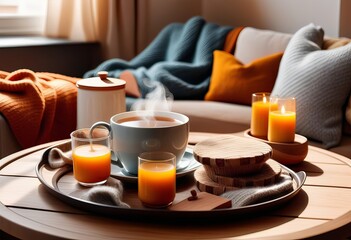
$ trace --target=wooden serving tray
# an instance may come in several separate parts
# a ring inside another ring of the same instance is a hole
[[[123,182],[124,190],[123,201],[130,205],[132,208],[124,208],[111,205],[101,204],[82,199],[81,196],[90,189],[79,185],[73,177],[72,166],[66,165],[57,169],[53,169],[49,166],[47,156],[51,148],[58,146],[53,146],[45,150],[41,160],[37,165],[35,170],[38,178],[45,188],[49,192],[66,203],[78,208],[104,216],[132,219],[137,219],[141,217],[149,217],[150,219],[162,221],[167,219],[172,220],[176,219],[181,220],[203,219],[209,217],[236,217],[253,212],[257,213],[261,211],[270,209],[287,201],[294,197],[300,190],[306,179],[306,173],[302,171],[297,173],[284,166],[280,166],[290,174],[293,180],[294,190],[291,192],[281,197],[268,201],[252,205],[236,208],[226,208],[210,210],[180,210],[174,211],[167,209],[154,209],[144,207],[139,200],[137,194],[137,183]],[[173,204],[177,204],[190,196],[190,191],[194,189],[199,192],[196,186],[196,182],[192,173],[177,179],[177,193]],[[110,177],[110,181],[113,179]]]

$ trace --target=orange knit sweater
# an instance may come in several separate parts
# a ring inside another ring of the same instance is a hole
[[[50,141],[68,138],[71,131],[73,131],[76,127],[77,89],[75,83],[80,79],[53,73],[36,73],[27,69],[21,69],[11,73],[0,71],[0,112],[5,117],[20,145],[25,148]]]

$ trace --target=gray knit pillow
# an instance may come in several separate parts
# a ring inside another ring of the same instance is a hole
[[[323,41],[324,33],[322,28],[313,24],[309,24],[296,32],[290,41],[282,58],[276,82],[271,95],[284,96],[291,96],[296,97],[297,124],[296,128],[296,132],[309,138],[322,142],[325,147],[329,148],[337,145],[340,141],[342,133],[342,120],[343,112],[342,108],[346,101],[351,87],[351,43],[341,47],[328,50],[321,50]]]

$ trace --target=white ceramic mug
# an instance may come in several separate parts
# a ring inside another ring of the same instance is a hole
[[[101,126],[105,127],[110,130],[112,141],[111,148],[126,171],[131,174],[137,175],[138,171],[138,157],[140,153],[160,151],[173,153],[176,157],[177,166],[184,155],[188,143],[189,129],[189,118],[185,115],[173,112],[163,112],[157,111],[152,113],[156,119],[156,123],[152,120],[148,122],[144,119],[150,118],[150,111],[130,111],[117,114],[111,117],[110,123],[104,122],[96,122],[91,128],[91,132],[95,128]]]

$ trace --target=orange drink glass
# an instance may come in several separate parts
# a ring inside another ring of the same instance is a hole
[[[87,127],[86,129],[79,129],[71,133],[72,151],[73,166],[73,170],[74,176],[78,183],[84,186],[93,186],[105,183],[110,176],[111,168],[111,157],[110,142],[109,133],[107,129],[95,129],[91,137]]]
[[[138,196],[140,200],[145,206],[155,208],[163,208],[171,205],[175,197],[176,191],[176,159],[174,154],[167,152],[146,152],[139,155],[138,160]]]

